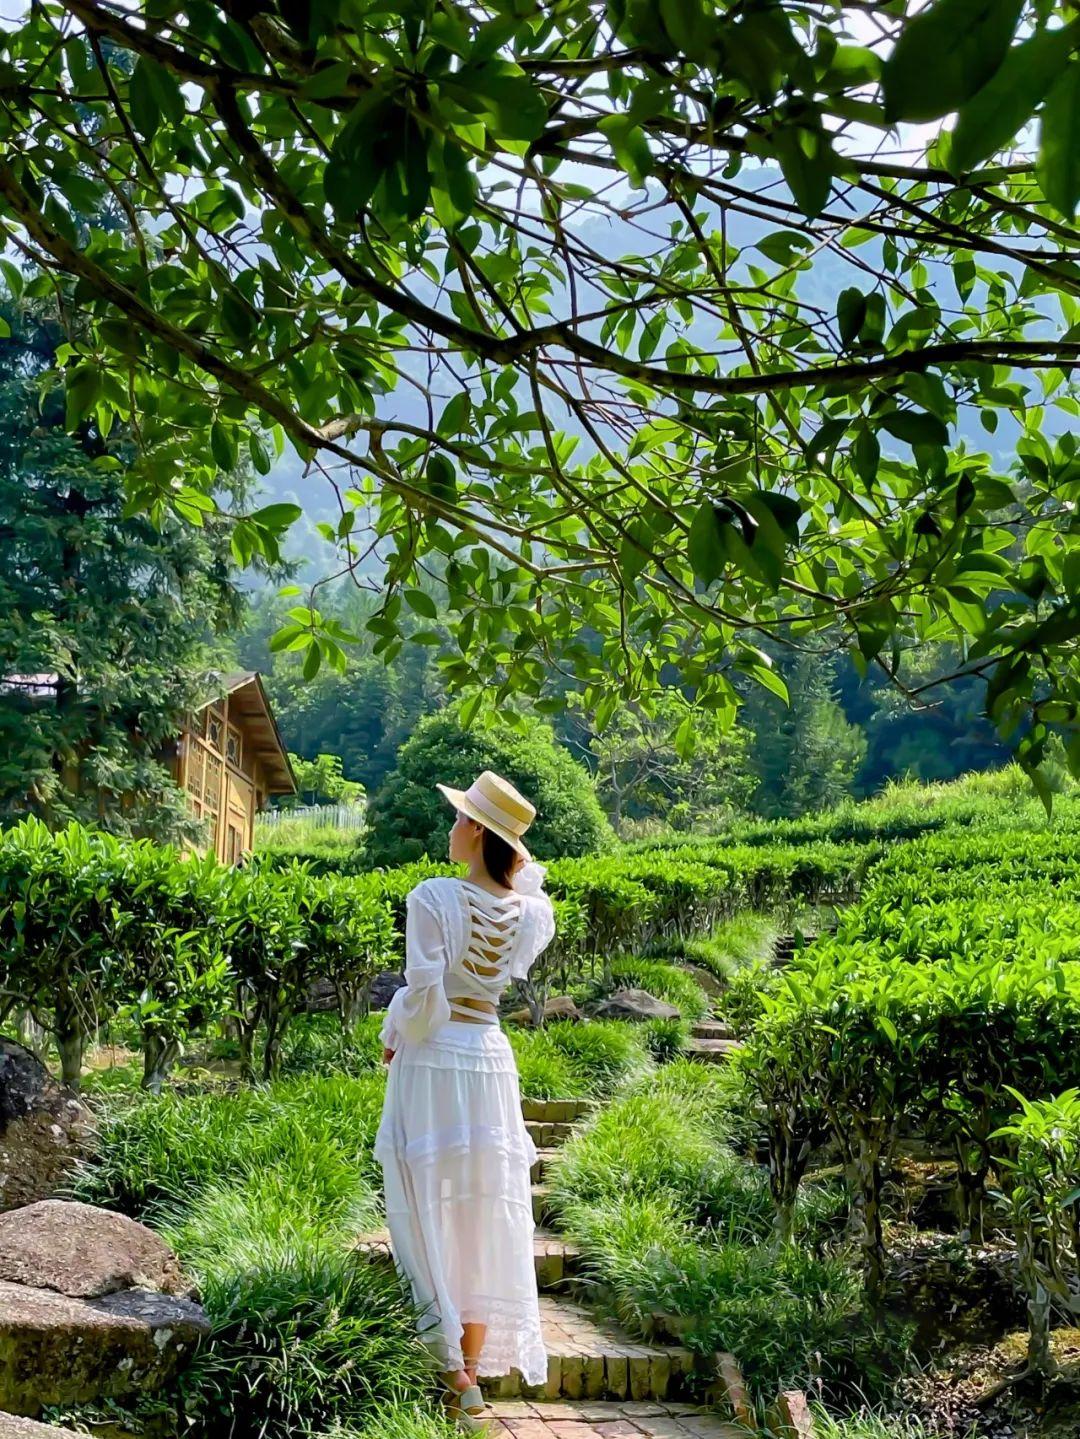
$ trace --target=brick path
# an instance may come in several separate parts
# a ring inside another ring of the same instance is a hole
[[[605,1402],[590,1401],[553,1403],[520,1401],[494,1401],[490,1408],[495,1420],[488,1432],[492,1439],[644,1439],[746,1439],[746,1431],[719,1418],[716,1414],[693,1405],[627,1401]]]

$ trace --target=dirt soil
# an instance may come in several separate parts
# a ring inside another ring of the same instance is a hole
[[[894,1401],[896,1412],[921,1417],[930,1433],[943,1439],[1042,1439],[1077,1439],[1080,1434],[1080,1330],[1062,1329],[1053,1334],[1053,1351],[1063,1374],[1046,1387],[1028,1380],[1001,1388],[995,1397],[989,1398],[1004,1380],[1023,1372],[1027,1340],[1025,1332],[1012,1332],[996,1345],[958,1349],[937,1367],[902,1380]]]

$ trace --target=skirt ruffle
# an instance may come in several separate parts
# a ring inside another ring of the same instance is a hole
[[[548,1361],[542,1339],[533,1251],[533,1228],[530,1170],[537,1153],[523,1122],[516,1066],[509,1041],[498,1027],[450,1021],[424,1042],[402,1045],[390,1066],[386,1096],[374,1150],[383,1167],[388,1229],[395,1260],[408,1278],[422,1315],[420,1326],[443,1368],[461,1368],[461,1325],[471,1322],[488,1326],[478,1373],[496,1377],[517,1368],[528,1385],[544,1384]]]

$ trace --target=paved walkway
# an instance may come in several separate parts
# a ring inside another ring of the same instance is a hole
[[[519,1400],[493,1402],[491,1409],[496,1421],[488,1431],[492,1439],[644,1439],[746,1439],[746,1431],[719,1418],[716,1414],[693,1405],[627,1401],[534,1402]]]

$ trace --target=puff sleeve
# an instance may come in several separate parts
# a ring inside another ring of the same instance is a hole
[[[418,1042],[450,1018],[450,1008],[443,985],[443,978],[450,958],[446,931],[437,897],[425,881],[409,892],[406,901],[405,969],[405,986],[397,991],[391,999],[380,1033],[383,1045],[395,1051],[402,1041]]]
[[[533,963],[554,938],[556,929],[552,900],[542,889],[546,868],[532,860],[520,868],[514,882],[514,889],[527,896],[528,924],[511,962],[511,976],[522,980],[526,978]]]

